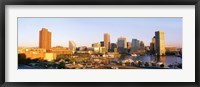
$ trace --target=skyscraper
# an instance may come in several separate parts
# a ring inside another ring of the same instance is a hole
[[[155,35],[152,39],[152,40],[150,44],[150,50],[152,54],[154,54],[156,50],[156,44]]]
[[[155,32],[156,46],[156,51],[157,55],[165,55],[165,44],[164,41],[165,43],[164,39],[165,41],[164,36],[164,32],[162,31],[157,31]]]
[[[110,34],[108,33],[104,33],[104,41],[105,53],[106,51],[107,53],[110,48]]]
[[[76,50],[76,45],[74,41],[69,41],[69,49],[74,53]]]
[[[140,47],[139,40],[135,39],[132,39],[132,50],[131,48],[132,52],[134,51],[137,51],[139,48]]]
[[[142,41],[140,41],[140,49],[143,50],[145,46],[144,47],[144,42]]]
[[[111,47],[110,51],[113,52],[114,52],[114,49],[118,47],[117,46],[116,43],[111,43]]]
[[[156,50],[156,42],[155,35],[152,39],[152,43],[154,43],[154,50]]]
[[[124,37],[119,37],[117,41],[117,48],[119,52],[121,52],[125,51],[126,47],[127,49],[127,45],[126,38]]]
[[[41,28],[43,29],[39,31],[39,48],[43,48],[46,49],[47,52],[49,52],[51,48],[51,32],[47,31],[49,30],[45,28]]]
[[[102,48],[103,46],[104,48],[104,41],[102,41],[100,43]]]
[[[131,42],[127,42],[127,48],[130,49],[131,47]]]

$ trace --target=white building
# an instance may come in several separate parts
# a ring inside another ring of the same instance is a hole
[[[69,49],[74,53],[76,50],[76,45],[74,41],[69,41]]]

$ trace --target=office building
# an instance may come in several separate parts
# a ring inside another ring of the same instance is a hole
[[[140,41],[136,39],[132,39],[132,48],[131,46],[132,50],[131,48],[132,52],[133,52],[137,51],[140,47]]]
[[[156,47],[156,51],[157,55],[165,55],[165,45],[164,32],[162,31],[156,31],[155,33]]]
[[[116,43],[111,43],[111,47],[110,51],[113,52],[114,52],[114,49],[118,47],[117,46]]]
[[[119,37],[117,41],[117,46],[118,52],[125,52],[126,48],[127,48],[127,44],[126,39],[125,37]]]
[[[76,45],[74,41],[69,41],[69,49],[74,53],[76,50]]]
[[[39,48],[43,48],[46,49],[47,52],[49,52],[51,48],[51,32],[50,32],[45,28],[41,28],[43,29],[39,31]]]
[[[145,47],[145,46],[143,41],[140,41],[140,48],[142,51]]]
[[[130,49],[131,49],[132,45],[131,47],[131,42],[127,42],[127,48]]]
[[[156,48],[156,44],[155,35],[152,39],[151,43],[150,44],[150,52],[153,54],[155,54]]]
[[[105,53],[106,51],[107,53],[110,48],[110,34],[108,33],[104,33],[104,41]]]
[[[104,48],[104,41],[102,41],[100,43],[102,48],[103,46]]]

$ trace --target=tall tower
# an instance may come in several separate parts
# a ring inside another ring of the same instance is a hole
[[[39,48],[43,48],[46,49],[47,52],[49,52],[51,48],[51,32],[47,31],[49,30],[45,28],[41,28],[43,29],[39,31]]]
[[[110,48],[110,34],[108,33],[104,33],[104,41],[105,53],[106,51],[107,53]]]
[[[127,47],[127,43],[126,38],[121,36],[121,38],[120,36],[117,40],[117,46],[118,52],[123,52],[127,50],[125,50]]]
[[[155,35],[152,39],[152,43],[155,43],[153,44],[154,46],[154,52],[156,49],[156,42]]]
[[[73,54],[76,50],[76,45],[74,41],[69,41],[69,48],[72,52],[73,50]]]
[[[136,39],[132,39],[132,50],[131,48],[132,52],[133,52],[137,51],[139,48],[140,44],[139,43],[140,41]]]
[[[162,31],[157,31],[155,32],[156,46],[156,51],[157,55],[165,55],[165,44],[164,41],[165,43],[164,39],[165,41],[164,36],[164,32]]]

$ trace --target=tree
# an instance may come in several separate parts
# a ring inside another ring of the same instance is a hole
[[[71,59],[70,58],[69,63],[71,63],[75,62],[75,59]]]
[[[138,66],[141,66],[142,65],[142,61],[138,61]]]
[[[146,66],[149,66],[149,63],[147,62],[146,61],[144,65]]]
[[[65,62],[60,62],[58,65],[58,69],[64,69],[65,67]]]
[[[24,54],[18,54],[18,64],[26,64],[26,55]]]

